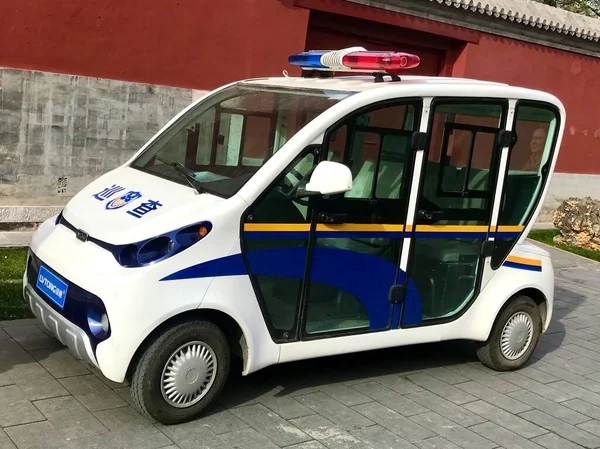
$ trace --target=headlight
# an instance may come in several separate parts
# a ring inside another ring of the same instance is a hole
[[[122,266],[130,268],[144,266],[159,262],[183,251],[199,241],[207,235],[213,227],[208,221],[184,227],[163,235],[139,242],[131,244],[108,248]]]
[[[151,263],[161,259],[169,254],[174,247],[174,242],[169,237],[161,236],[149,241],[141,246],[138,252],[137,259],[138,263],[143,265]]]
[[[93,307],[88,308],[87,317],[88,326],[91,332],[97,339],[102,340],[106,339],[110,334],[110,326],[109,322],[108,317],[105,311],[100,312],[100,311]]]

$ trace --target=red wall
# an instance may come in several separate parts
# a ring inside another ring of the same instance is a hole
[[[561,99],[567,109],[567,124],[557,171],[573,173],[600,173],[600,59],[583,56],[477,32],[339,0],[220,0],[216,2],[205,0],[97,0],[83,2],[79,0],[5,0],[0,3],[0,66],[74,74],[202,89],[210,89],[239,78],[279,75],[285,69],[292,75],[301,73],[286,63],[289,54],[305,49],[310,10],[300,6],[316,8],[331,28],[344,26],[341,16],[371,20],[370,28],[379,28],[383,36],[375,36],[375,31],[350,24],[357,34],[371,34],[369,45],[384,47],[400,39],[409,27],[440,36],[427,42],[431,55],[421,69],[434,72],[438,57],[441,73],[505,82],[549,91]],[[313,35],[308,38],[308,44],[333,38]],[[322,24],[310,24],[314,33],[323,33]],[[341,14],[334,21],[325,14]]]
[[[558,97],[565,106],[567,118],[563,141],[556,169],[557,172],[600,174],[600,95],[600,59],[576,54],[518,41],[484,34],[478,44],[468,44],[461,58],[463,73],[453,75],[503,82],[519,86],[544,90]]]
[[[0,66],[74,74],[202,89],[209,89],[240,78],[280,74],[284,68],[294,75],[294,69],[287,64],[287,55],[304,49],[309,10],[286,5],[287,0],[126,0],[122,1],[108,0],[5,0],[0,3]]]
[[[350,47],[355,46],[361,46],[371,51],[402,51],[417,54],[421,60],[419,66],[405,72],[410,75],[430,75],[435,76],[439,74],[443,64],[443,51],[404,43],[384,42],[369,39],[369,35],[362,30],[360,34],[353,34],[336,30],[313,26],[309,26],[306,45],[306,50],[317,49],[333,49]],[[394,37],[398,40],[400,32]]]

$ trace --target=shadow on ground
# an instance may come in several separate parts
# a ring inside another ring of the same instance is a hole
[[[241,375],[241,361],[233,360],[230,377],[221,398],[217,402],[212,410],[207,410],[207,415],[253,402],[265,394],[277,397],[293,396],[314,391],[329,384],[346,383],[359,383],[387,376],[402,376],[433,368],[470,364],[492,374],[497,374],[479,364],[476,354],[476,343],[467,341],[453,341],[439,343],[418,345],[342,355],[296,362],[269,367],[245,377]],[[41,382],[47,378],[49,382],[57,383],[42,366],[59,363],[64,349],[40,326],[30,322],[22,326],[16,326],[8,322],[0,333],[0,382],[19,384],[17,377],[21,376],[38,377]],[[561,288],[556,289],[556,306],[548,333],[543,337],[528,365],[533,365],[546,355],[559,348],[564,338],[565,328],[562,321],[573,315],[586,300],[586,296]],[[106,384],[114,389],[120,386],[103,379]]]
[[[436,367],[445,367],[470,363],[479,363],[476,353],[477,343],[462,340],[385,349],[295,362],[269,367],[245,377],[241,376],[241,366],[239,362],[233,366],[231,375],[220,403],[220,409],[242,405],[276,388],[280,390],[275,396],[295,395],[330,384],[343,382],[354,383],[390,375],[401,376]],[[554,311],[552,320],[546,335],[552,336],[552,340],[546,340],[542,337],[532,358],[527,365],[533,365],[546,354],[550,353],[559,348],[565,336],[565,328],[561,321],[564,316],[574,313],[586,300],[585,296],[557,287],[555,300],[559,300],[559,308]],[[493,373],[481,364],[480,369]]]

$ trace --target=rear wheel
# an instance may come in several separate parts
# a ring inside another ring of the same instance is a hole
[[[507,371],[519,369],[528,361],[536,347],[541,333],[542,323],[538,306],[530,297],[522,295],[512,300],[508,306],[504,308],[498,316],[487,341],[479,347],[477,354],[482,364],[497,371]]]
[[[132,376],[131,387],[131,395],[136,406],[143,414],[163,424],[174,424],[188,421],[197,418],[220,394],[226,381],[230,365],[230,350],[225,335],[216,325],[208,321],[192,320],[172,327],[157,338],[146,350],[141,357]]]

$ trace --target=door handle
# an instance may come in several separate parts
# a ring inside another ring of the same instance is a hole
[[[333,214],[319,213],[318,218],[319,222],[326,223],[338,224],[347,222],[348,216],[347,214]]]
[[[422,220],[431,221],[436,221],[442,219],[444,215],[442,211],[435,211],[419,210],[418,213],[418,218]]]

